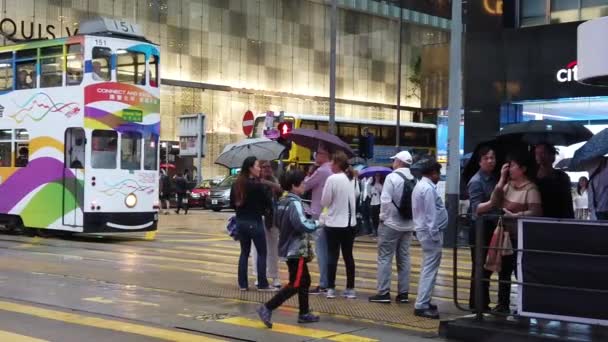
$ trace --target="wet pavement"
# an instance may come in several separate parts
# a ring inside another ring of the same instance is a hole
[[[285,306],[274,313],[274,329],[268,330],[257,319],[255,309],[273,294],[254,291],[242,292],[236,287],[237,260],[240,247],[225,234],[225,223],[230,213],[215,213],[208,211],[191,211],[188,216],[178,215],[161,216],[160,230],[153,236],[78,237],[69,239],[31,237],[0,234],[0,254],[3,261],[0,265],[0,341],[111,341],[212,341],[216,340],[237,341],[417,341],[440,340],[437,336],[438,322],[413,316],[413,306],[420,267],[421,256],[418,246],[412,246],[412,279],[409,304],[372,304],[366,298],[375,293],[376,277],[376,243],[368,237],[359,239],[355,248],[358,300],[330,299],[311,295],[311,307],[323,317],[320,323],[305,325],[297,324],[297,301],[294,297]],[[438,281],[436,301],[444,318],[463,314],[452,303],[452,251],[446,249]],[[471,269],[466,251],[459,252],[458,275],[465,277]],[[463,304],[468,297],[468,284],[462,279],[456,291]],[[339,291],[345,280],[344,268],[339,266],[337,281]],[[314,261],[310,266],[314,284],[319,277]],[[281,279],[287,279],[286,269],[281,263]]]

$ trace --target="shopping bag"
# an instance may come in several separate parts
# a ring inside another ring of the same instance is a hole
[[[502,265],[502,257],[508,255],[513,255],[509,232],[505,231],[501,217],[498,222],[491,239],[484,267],[487,270],[495,272],[500,272]]]

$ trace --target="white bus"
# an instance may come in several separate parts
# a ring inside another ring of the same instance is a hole
[[[26,42],[0,48],[0,223],[10,227],[85,233],[156,231],[157,223],[160,114],[159,67],[159,47],[145,39],[137,26],[124,22],[100,18],[81,25],[79,34],[68,38]]]

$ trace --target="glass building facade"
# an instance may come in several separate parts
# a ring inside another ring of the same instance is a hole
[[[224,145],[242,139],[241,120],[247,109],[259,114],[270,110],[290,113],[328,115],[329,107],[330,8],[328,1],[318,0],[1,0],[0,33],[17,38],[52,38],[75,34],[80,22],[95,16],[122,18],[140,25],[149,40],[161,45],[161,140],[177,140],[179,115],[205,113],[207,118],[207,148],[202,166],[204,177],[226,174],[226,170],[212,164]],[[397,66],[400,9],[394,1],[340,0],[338,15],[337,82],[336,116],[344,117],[395,120],[396,116]],[[446,17],[448,0],[428,1],[425,8],[403,10],[404,34],[402,38],[402,121],[415,120],[415,110],[447,107],[449,21]],[[3,44],[12,44],[4,37]],[[435,7],[442,12],[433,13]]]

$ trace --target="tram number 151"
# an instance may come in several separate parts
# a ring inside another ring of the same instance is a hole
[[[112,20],[116,29],[125,33],[135,33],[135,31],[134,27],[130,23],[123,21]]]

